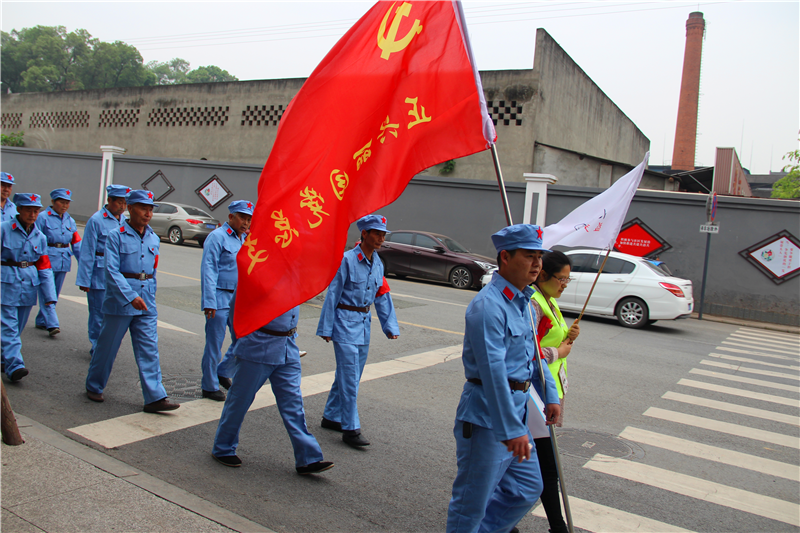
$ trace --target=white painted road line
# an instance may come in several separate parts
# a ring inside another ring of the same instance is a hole
[[[757,364],[763,366],[769,366],[769,367],[800,371],[800,366],[784,365],[776,363],[765,362],[760,360],[723,354],[710,353],[709,356],[726,360],[748,363]]]
[[[735,340],[737,341],[726,340],[721,343],[734,346],[751,348],[755,350],[779,353],[780,354],[795,355],[799,354],[797,350],[786,349],[782,348],[774,348],[770,346],[767,346],[757,341],[743,341]]]
[[[797,362],[799,363],[800,359],[792,357],[785,356],[761,352],[747,349],[741,349],[733,348],[722,346],[717,346],[716,350],[728,351],[728,352],[759,356],[760,357],[767,357],[775,359]]]
[[[410,295],[397,293],[392,290],[392,295],[399,297],[416,299],[426,301],[443,304],[461,307],[466,308],[468,304],[463,304],[432,299]]]
[[[107,448],[117,447],[202,424],[218,420],[224,403],[201,399],[182,403],[180,409],[173,412],[157,415],[140,412],[73,428],[70,431]],[[378,363],[366,364],[362,377],[361,382],[426,368],[431,366],[460,358],[462,350],[461,344]],[[334,378],[334,371],[302,377],[301,391],[304,397],[329,391]],[[275,399],[269,386],[265,386],[258,393],[249,411],[275,405]]]
[[[667,435],[627,426],[620,435],[620,437],[631,441],[664,449],[685,455],[750,470],[767,475],[800,482],[800,467],[793,465],[700,443]]]
[[[800,388],[796,385],[790,385],[749,378],[700,369],[691,369],[689,373],[694,374],[748,384],[794,392],[800,392]]]
[[[764,442],[800,450],[800,437],[772,432],[738,424],[730,423],[658,408],[650,407],[643,414],[650,417],[704,429]]]
[[[578,498],[570,496],[569,501],[574,526],[595,533],[686,533],[692,531],[675,526],[602,505]],[[543,506],[539,505],[530,513],[536,516],[545,518],[546,516]]]
[[[764,336],[793,341],[796,342],[800,342],[800,335],[795,334],[770,331],[760,329],[746,328],[739,328],[736,333],[745,333],[751,335]]]
[[[794,349],[800,350],[800,343],[797,341],[790,341],[782,339],[778,339],[773,337],[766,337],[754,335],[746,335],[734,333],[727,337],[731,340],[735,340],[742,339],[751,342],[758,342],[758,343],[779,348]]]
[[[791,346],[796,346],[800,347],[800,336],[794,335],[783,335],[778,333],[762,331],[763,332],[758,332],[742,331],[741,329],[731,334],[740,337],[747,337],[761,340],[762,339],[766,342],[778,342],[787,344]]]
[[[196,333],[189,331],[179,327],[160,320],[157,320],[158,327],[192,335],[197,335]],[[63,299],[89,307],[85,297],[77,297],[65,295],[61,294],[58,299]]]
[[[794,426],[800,426],[800,417],[795,415],[789,415],[732,403],[718,401],[706,398],[682,394],[674,392],[667,392],[661,397],[670,400],[677,401],[697,406],[707,407],[715,409],[778,422],[788,424]]]
[[[707,360],[701,360],[700,364],[704,364],[710,366],[734,370],[738,372],[742,372],[765,376],[786,379],[791,379],[800,381],[800,375],[780,372],[756,369],[748,367],[745,367],[739,364],[733,364]]]
[[[800,407],[800,400],[792,398],[788,398],[784,397],[749,391],[741,389],[686,379],[682,379],[676,384],[690,387],[742,397],[794,407]]]
[[[599,454],[583,467],[591,470],[651,486],[693,498],[713,503],[782,522],[795,526],[800,526],[800,508],[797,504],[690,476],[627,460],[609,457]]]

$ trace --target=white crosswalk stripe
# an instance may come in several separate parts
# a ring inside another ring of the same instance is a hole
[[[792,348],[800,346],[800,336],[740,327],[726,339],[708,356],[715,359],[702,359],[697,363],[716,370],[693,368],[688,371],[697,379],[681,378],[675,385],[694,389],[695,394],[667,390],[661,398],[679,408],[672,410],[652,405],[642,414],[652,420],[667,422],[660,431],[627,426],[618,437],[645,447],[646,459],[626,459],[597,454],[583,467],[592,471],[788,524],[800,528],[800,464],[783,462],[764,456],[787,457],[758,443],[764,443],[790,450],[800,449],[797,429],[800,425],[800,385],[791,382],[800,381],[799,367],[790,363],[800,361],[790,355],[799,353]],[[578,498],[570,498],[574,526],[593,532],[686,531],[678,527]],[[766,479],[796,484],[797,498],[785,496],[786,491],[774,493],[784,499],[729,485],[741,470]],[[673,471],[656,464],[644,464],[653,456],[652,462],[665,461],[670,465],[683,464],[683,460],[667,459],[669,455],[690,457],[695,461],[705,461],[717,466],[700,469],[702,477]],[[739,440],[737,449],[715,446],[703,440],[719,441],[715,433]],[[773,389],[788,391],[789,397],[764,392]],[[689,440],[681,428],[694,428],[690,434],[700,437]],[[719,385],[718,380],[733,381],[743,386]],[[647,454],[647,447],[659,448],[663,454]],[[544,517],[543,507],[538,507],[532,514]],[[757,375],[764,379],[745,377],[742,373]],[[705,409],[700,417],[693,408]],[[768,431],[758,425],[771,424]],[[738,397],[740,402],[727,401]],[[745,453],[749,448],[755,453]]]

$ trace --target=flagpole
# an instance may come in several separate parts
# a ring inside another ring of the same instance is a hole
[[[559,454],[556,434],[555,433],[555,424],[549,425],[550,438],[559,479],[566,518],[569,533],[574,533],[572,518],[564,476]],[[508,226],[513,224],[505,186],[499,161],[499,157],[497,153],[496,144],[491,144],[491,151],[500,192]],[[541,350],[533,321],[533,311],[530,301],[528,301],[532,331],[538,350],[538,364],[540,381],[546,402],[545,377],[543,367],[541,360]]]
[[[573,322],[573,326],[579,323],[583,315],[588,304],[590,298],[594,289],[599,278],[600,273],[602,273],[605,264],[610,254],[611,249],[610,246],[601,265],[596,276],[583,307],[577,319]]]

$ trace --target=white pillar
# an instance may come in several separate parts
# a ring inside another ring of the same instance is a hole
[[[104,145],[100,147],[103,154],[100,187],[98,205],[98,211],[102,208],[105,202],[106,196],[106,187],[113,183],[114,165],[114,154],[118,154],[122,155],[126,152],[125,148],[107,145]]]
[[[523,219],[523,223],[530,224],[535,224],[544,227],[545,222],[547,199],[547,188],[549,184],[554,184],[559,179],[552,175],[547,174],[523,173],[523,176],[526,182],[526,187],[525,206]],[[531,222],[533,197],[535,193],[538,197],[535,222]]]

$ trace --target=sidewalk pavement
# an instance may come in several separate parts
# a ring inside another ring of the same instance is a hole
[[[17,415],[17,421],[26,443],[19,446],[2,445],[1,493],[3,533],[108,531],[176,533],[191,532],[205,533],[240,532],[275,533],[269,529],[230,512],[184,490],[176,487],[62,435],[23,416]]]

